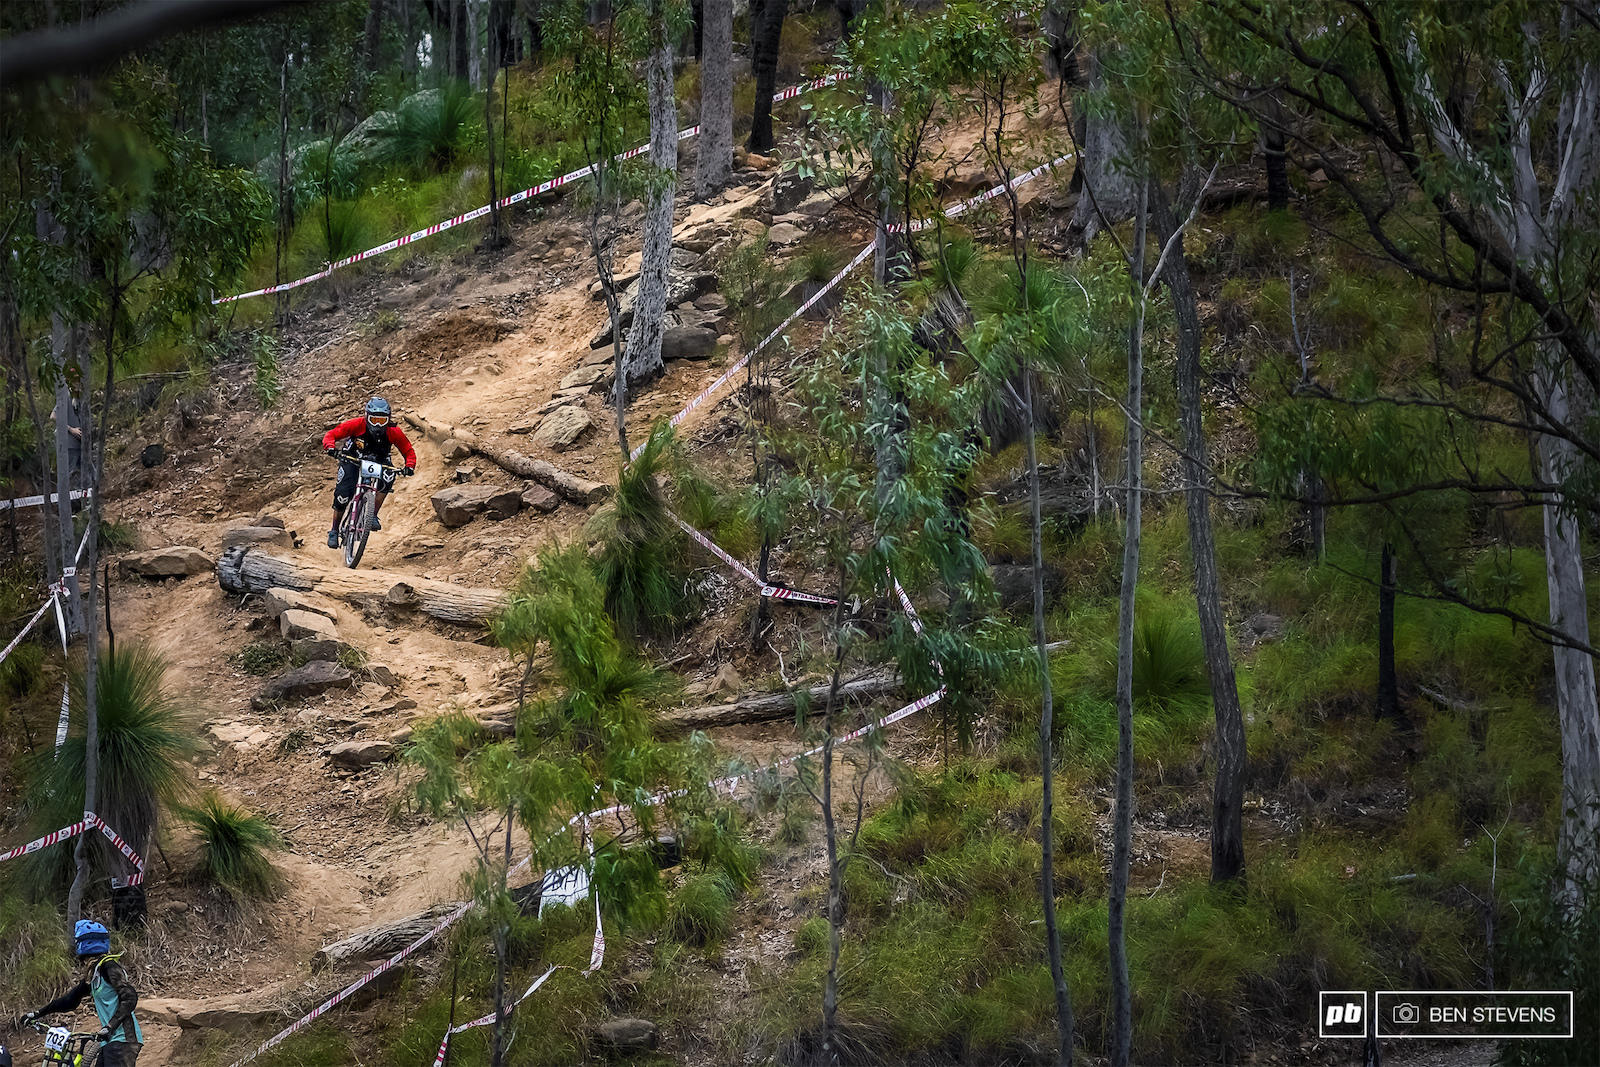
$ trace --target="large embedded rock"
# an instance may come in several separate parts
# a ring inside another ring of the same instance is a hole
[[[198,1001],[169,998],[141,998],[138,1002],[138,1013],[152,1022],[167,1025],[175,1025],[187,1030],[225,1031],[236,1034],[247,1033],[262,1024],[281,1021],[283,1008],[277,1003],[251,1005],[236,1001]]]
[[[463,484],[442,489],[431,496],[430,501],[441,524],[448,528],[456,528],[467,524],[479,511],[483,510],[489,499],[502,491],[498,486],[478,484]]]
[[[272,618],[279,619],[288,610],[311,613],[323,616],[330,620],[336,620],[335,608],[323,598],[302,591],[280,587],[269,589],[262,595],[262,605]]]
[[[663,334],[661,356],[663,360],[684,359],[708,359],[716,348],[717,333],[713,330],[697,326],[677,326],[666,329]]]
[[[485,501],[485,510],[488,518],[498,521],[513,517],[519,512],[522,506],[522,495],[520,490],[513,488],[500,490]]]
[[[395,745],[388,741],[377,739],[359,739],[341,743],[332,747],[329,751],[330,759],[338,765],[352,769],[360,770],[393,757],[396,751]]]
[[[558,509],[560,502],[560,497],[543,486],[535,484],[526,487],[520,496],[524,505],[542,513],[548,513]]]
[[[215,565],[215,561],[198,547],[178,545],[131,554],[123,557],[118,563],[122,574],[146,577],[180,577],[209,572]]]
[[[815,180],[813,176],[806,174],[798,167],[783,169],[773,180],[771,191],[772,201],[771,210],[774,215],[781,215],[793,211],[811,195],[815,189]]]
[[[238,545],[273,545],[286,548],[293,548],[292,536],[283,527],[257,526],[232,528],[224,533],[222,543],[224,549]]]
[[[673,267],[668,272],[666,305],[671,308],[694,300],[699,296],[715,291],[718,281],[716,274],[693,268],[683,269]],[[631,324],[633,316],[633,305],[638,286],[637,279],[624,293],[619,303],[619,325],[625,332]],[[613,339],[610,320],[608,315],[590,341],[590,349],[609,345]]]
[[[629,1052],[655,1050],[659,1042],[659,1030],[652,1021],[636,1018],[620,1018],[602,1024],[593,1032],[596,1043],[603,1047],[619,1052]]]
[[[336,688],[349,688],[353,681],[352,673],[335,662],[324,660],[315,660],[266,683],[251,702],[258,709],[274,702],[308,698]]]
[[[805,235],[804,231],[791,223],[784,222],[773,225],[768,231],[767,235],[770,245],[782,247],[798,243]]]
[[[604,383],[612,375],[612,361],[608,359],[600,362],[586,362],[564,376],[558,384],[558,390],[564,391],[582,388],[587,390],[598,384]]]
[[[575,443],[594,423],[587,411],[580,407],[567,406],[558,408],[546,415],[531,439],[533,444],[558,452],[564,451]]]
[[[325,637],[338,640],[338,630],[329,615],[293,608],[288,608],[278,613],[281,635],[286,639],[292,641]]]

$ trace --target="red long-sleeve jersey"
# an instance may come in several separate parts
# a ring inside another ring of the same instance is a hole
[[[415,468],[417,464],[415,451],[403,431],[397,426],[392,424],[380,429],[369,429],[365,417],[361,416],[346,421],[329,430],[322,441],[324,449],[335,448],[340,439],[355,439],[357,449],[364,454],[375,458],[388,459],[391,445],[398,446],[405,460],[405,466]]]

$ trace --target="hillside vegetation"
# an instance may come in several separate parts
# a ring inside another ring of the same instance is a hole
[[[438,3],[340,0],[140,37],[138,4],[0,15],[6,61],[58,40],[61,70],[3,73],[6,219],[0,234],[7,496],[64,499],[6,509],[0,609],[8,642],[59,587],[63,637],[49,612],[0,664],[0,846],[21,846],[95,810],[144,858],[144,878],[96,832],[0,864],[0,1036],[24,1063],[40,1040],[10,1023],[76,982],[70,922],[105,919],[139,993],[146,1063],[332,1065],[464,1063],[1595,1063],[1600,1047],[1600,719],[1594,688],[1600,356],[1600,15],[1593,4],[909,3]],[[1572,990],[1572,1038],[1449,1041],[1320,1036],[1319,992]],[[321,435],[383,394],[419,453],[355,571],[322,546],[334,471]],[[212,301],[284,282],[584,166],[584,178],[276,294]],[[261,1045],[446,917],[457,916],[380,979],[281,1041]],[[124,53],[78,55],[97,22],[126,28]],[[241,584],[252,557],[295,579],[271,590]],[[776,102],[772,91],[832,74],[840,80]],[[353,935],[395,929],[392,939],[340,954]]]

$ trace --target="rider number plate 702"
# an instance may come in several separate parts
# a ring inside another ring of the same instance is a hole
[[[47,1049],[58,1051],[65,1049],[70,1033],[66,1028],[52,1027],[46,1032],[45,1045]]]

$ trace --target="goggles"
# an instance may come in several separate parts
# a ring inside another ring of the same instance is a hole
[[[369,414],[365,417],[370,425],[381,426],[385,426],[389,424],[392,416],[385,414]]]

